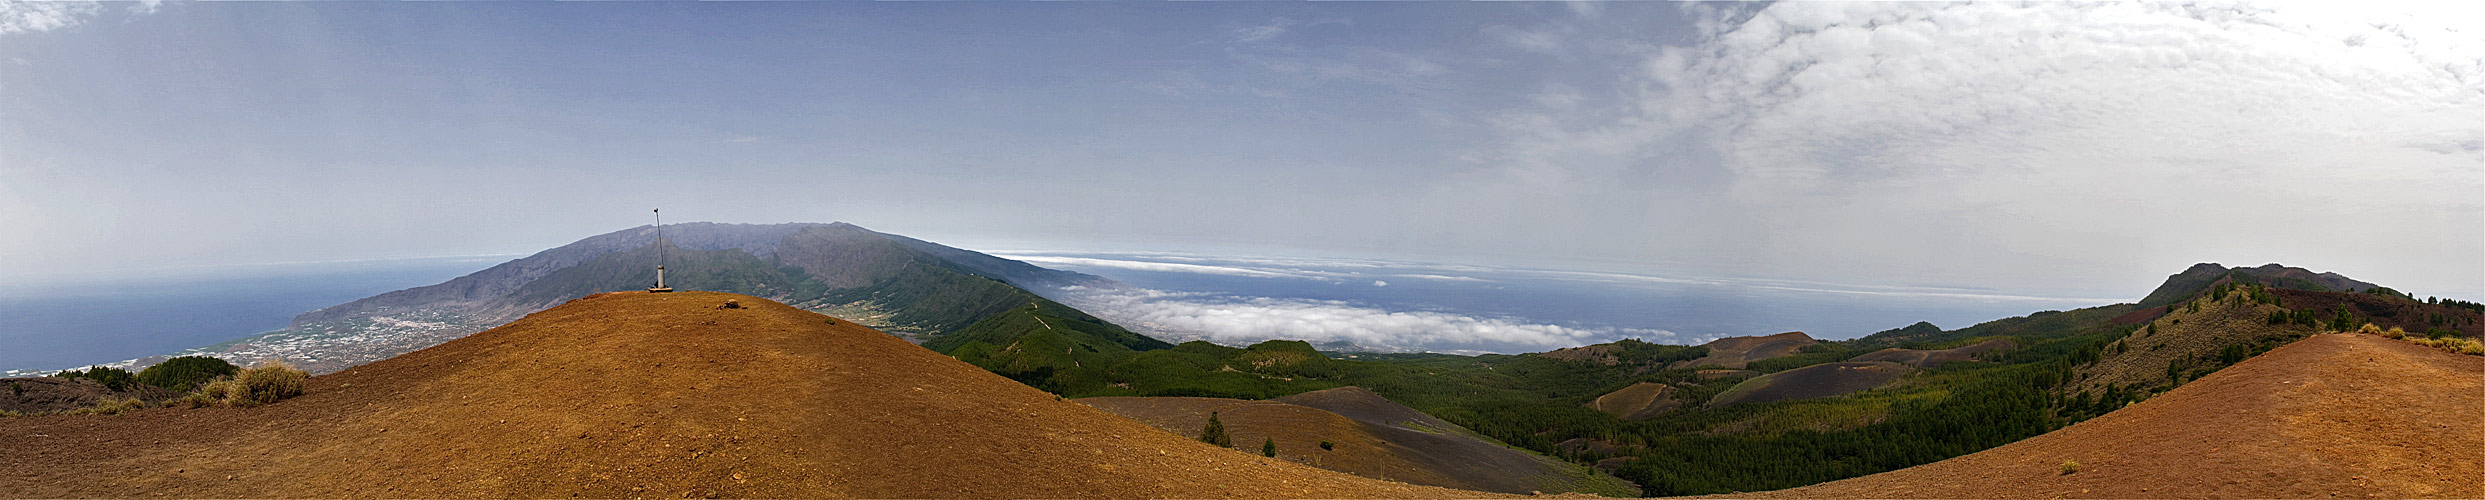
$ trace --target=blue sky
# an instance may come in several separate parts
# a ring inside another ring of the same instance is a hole
[[[207,264],[529,252],[644,222],[647,207],[663,205],[677,221],[841,221],[966,247],[1342,256],[1980,288],[2065,296],[2132,296],[2193,262],[2288,263],[2444,296],[2485,296],[2485,70],[2474,13],[2457,4],[2217,4],[1131,3],[589,2],[159,3],[0,2],[0,219],[10,220],[0,259],[41,279],[67,281]]]

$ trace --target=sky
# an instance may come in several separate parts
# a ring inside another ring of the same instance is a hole
[[[648,208],[664,206],[670,221],[846,222],[966,248],[1372,258],[1641,273],[1989,290],[2053,297],[2135,297],[2194,262],[2307,266],[2426,295],[2485,299],[2485,12],[2469,3],[1958,3],[1322,2],[1102,3],[716,2],[0,2],[0,230],[0,260],[20,283],[116,279],[217,265],[525,253],[648,222]]]

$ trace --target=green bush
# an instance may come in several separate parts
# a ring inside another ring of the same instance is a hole
[[[1203,442],[1222,447],[1232,448],[1231,438],[1225,430],[1218,417],[1217,413],[1213,412],[1198,439]]]
[[[54,376],[70,379],[85,379],[97,382],[114,391],[125,391],[137,383],[136,378],[128,371],[116,368],[97,366],[82,371],[78,370],[63,371]]]
[[[149,367],[136,374],[137,381],[149,385],[182,392],[192,391],[205,382],[221,377],[231,376],[239,372],[240,368],[222,359],[203,356],[183,356],[173,358]]]
[[[1261,450],[1261,454],[1266,457],[1276,457],[1276,448],[1272,438],[1264,438],[1264,442]]]

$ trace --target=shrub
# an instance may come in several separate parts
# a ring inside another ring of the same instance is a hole
[[[2448,337],[2444,338],[2410,338],[2410,342],[2459,354],[2476,355],[2485,355],[2485,342],[2480,342],[2476,340],[2458,337]]]
[[[2058,467],[2060,474],[2066,475],[2078,473],[2081,467],[2078,462],[2071,460],[2067,460]]]
[[[1319,447],[1325,451],[1334,449],[1334,443],[1330,441],[1324,441],[1319,441]]]
[[[137,373],[136,378],[138,382],[175,391],[187,392],[208,381],[221,377],[231,376],[239,372],[240,368],[222,359],[203,356],[183,356],[173,358],[149,367]]]
[[[1198,438],[1200,441],[1222,447],[1232,448],[1231,438],[1226,432],[1218,417],[1217,413],[1213,412]]]
[[[272,403],[279,400],[303,394],[309,376],[307,372],[290,366],[281,362],[271,362],[239,372],[237,378],[247,390],[247,397],[259,403]]]
[[[271,362],[241,371],[233,377],[219,378],[200,386],[197,391],[178,400],[193,407],[216,405],[239,407],[248,407],[271,403],[302,394],[308,378],[308,373],[280,362]]]
[[[1264,442],[1261,448],[1261,454],[1265,457],[1276,457],[1276,448],[1272,437],[1268,438],[1264,438]]]
[[[83,379],[92,380],[101,384],[113,391],[125,391],[137,382],[135,377],[128,371],[116,368],[97,366],[81,371],[77,370],[63,371],[54,376],[70,379]]]
[[[135,398],[105,398],[93,406],[70,411],[73,414],[93,414],[114,415],[146,408],[151,405]]]

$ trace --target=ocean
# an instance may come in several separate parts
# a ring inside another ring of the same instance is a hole
[[[298,314],[390,291],[438,283],[509,260],[517,256],[488,256],[399,259],[347,262],[255,265],[206,270],[185,270],[179,278],[100,280],[54,284],[14,290],[0,296],[0,371],[66,369],[169,353],[283,328]]]

